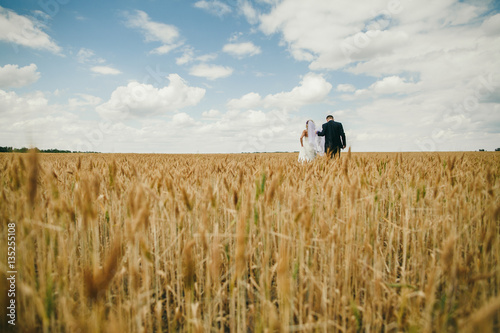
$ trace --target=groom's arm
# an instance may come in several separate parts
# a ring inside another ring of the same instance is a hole
[[[322,131],[318,131],[316,132],[318,136],[325,136],[325,125],[327,124],[323,124],[322,127]]]
[[[340,124],[340,129],[341,137],[343,145],[343,148],[347,147],[346,146],[346,139],[342,124]]]

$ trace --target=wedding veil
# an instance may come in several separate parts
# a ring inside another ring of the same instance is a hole
[[[312,120],[308,120],[308,139],[312,147],[315,147],[316,145],[316,133],[315,124]]]
[[[314,147],[314,150],[321,155],[323,155],[324,151],[324,142],[325,138],[324,137],[320,137],[316,134],[316,130],[314,121],[312,120],[308,120],[307,125],[308,123],[308,139],[312,147]]]

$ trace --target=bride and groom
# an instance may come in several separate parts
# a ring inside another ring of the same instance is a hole
[[[332,159],[337,153],[340,158],[340,151],[346,147],[346,139],[342,124],[334,121],[333,115],[328,115],[326,118],[327,122],[322,125],[322,131],[316,131],[315,124],[311,119],[306,122],[306,128],[302,133],[300,138],[301,148],[298,158],[299,162],[308,162],[313,160],[318,155],[316,154],[323,155],[325,151]]]

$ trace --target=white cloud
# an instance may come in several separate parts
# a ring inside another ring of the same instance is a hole
[[[86,94],[78,94],[69,99],[67,105],[50,105],[44,93],[39,93],[20,96],[13,92],[0,91],[0,115],[5,121],[0,123],[0,141],[9,146],[20,147],[33,144],[43,149],[50,148],[90,151],[115,152],[157,152],[161,153],[222,152],[238,153],[244,151],[287,151],[298,149],[298,135],[303,126],[303,119],[290,117],[287,111],[252,109],[242,111],[232,110],[224,112],[213,109],[203,112],[201,120],[186,111],[175,112],[174,105],[183,106],[196,104],[197,98],[181,98],[191,89],[201,89],[188,87],[173,89],[168,93],[150,86],[136,84],[117,88],[110,100],[96,108],[107,120],[81,119],[79,115],[91,110],[100,98]],[[126,108],[121,108],[118,101],[127,101],[127,97],[134,99]],[[119,120],[132,114],[144,116],[126,120],[126,124]],[[173,73],[170,77],[171,86],[183,86],[183,84],[173,84],[177,76]],[[72,110],[71,114],[61,110]],[[125,89],[121,95],[119,88]]]
[[[102,99],[96,96],[95,96],[87,94],[78,93],[80,94],[76,94],[77,98],[70,98],[68,101],[68,107],[71,109],[77,109],[81,107],[90,106],[95,106],[101,103]]]
[[[124,12],[125,17],[127,18],[126,25],[132,28],[138,29],[143,33],[146,42],[159,42],[163,44],[150,52],[154,54],[165,54],[178,47],[184,44],[179,39],[180,35],[177,27],[164,23],[152,21],[148,15],[148,14],[143,11],[137,10],[133,13]]]
[[[239,8],[241,12],[245,17],[250,24],[254,24],[258,22],[258,14],[249,1],[244,0],[239,2]]]
[[[500,14],[496,14],[496,15],[490,17],[484,21],[482,25],[482,29],[486,32],[487,35],[491,35],[492,36],[497,35],[497,37],[500,33]]]
[[[297,109],[304,105],[318,103],[324,101],[327,96],[332,89],[332,85],[324,79],[322,75],[314,73],[308,73],[302,79],[299,86],[295,87],[290,91],[267,95],[265,98],[261,98],[260,94],[252,92],[245,95],[238,99],[233,99],[228,102],[227,105],[229,109],[245,109],[261,107],[270,108],[274,108]]]
[[[295,150],[299,148],[299,139],[305,120],[312,118],[320,125],[328,112],[344,124],[348,142],[354,151],[411,150],[471,150],[495,148],[500,138],[500,16],[492,1],[471,1],[445,0],[441,1],[335,0],[271,0],[195,1],[187,6],[195,5],[222,17],[230,16],[256,25],[250,28],[251,35],[258,29],[266,34],[276,34],[281,40],[279,45],[295,60],[309,66],[311,73],[305,75],[289,88],[272,91],[251,89],[234,95],[218,94],[221,90],[231,93],[223,84],[234,80],[225,80],[214,85],[209,108],[200,105],[206,90],[190,86],[175,74],[169,75],[170,83],[159,87],[135,82],[119,87],[105,100],[93,95],[76,93],[71,86],[47,88],[54,93],[34,92],[27,94],[0,89],[0,142],[17,147],[34,143],[42,148],[80,149],[79,143],[88,150],[127,152],[225,152]],[[254,54],[251,47],[243,48],[242,26],[226,25],[229,47],[213,45],[198,50],[184,44],[179,29],[163,19],[158,12],[129,11],[124,20],[128,26],[142,33],[153,55],[178,52],[173,59],[194,75],[214,80],[234,73],[227,63],[212,66],[217,55],[226,52],[240,58]],[[33,49],[60,53],[61,49],[49,35],[51,31],[35,19],[0,8],[0,38],[6,48],[24,45]],[[89,70],[93,66],[109,73],[115,69],[89,49],[81,48],[72,56]],[[0,76],[0,80],[9,77],[7,86],[26,84],[40,74],[30,66],[15,69],[16,76]],[[251,76],[273,69],[277,80],[290,63],[286,61],[277,68],[273,62],[257,69],[243,63],[249,86],[255,85]],[[47,24],[52,19],[38,10],[30,13]],[[220,104],[221,98],[227,102],[226,109],[209,109]],[[61,101],[67,96],[67,104],[52,104],[51,99]],[[99,85],[84,90],[96,95]],[[44,80],[52,77],[43,67]],[[20,56],[44,56],[36,52]],[[107,122],[97,119],[99,115],[113,121]],[[103,123],[108,124],[106,130],[99,131]],[[32,60],[42,69],[41,60]],[[261,86],[277,86],[275,81]],[[13,77],[25,78],[16,83]],[[335,99],[329,98],[334,88]]]
[[[6,145],[16,147],[26,147],[33,145],[43,149],[53,148],[75,150],[80,148],[78,143],[87,135],[100,127],[98,122],[80,119],[77,115],[66,111],[69,108],[78,106],[50,104],[46,95],[41,92],[36,92],[27,94],[19,95],[14,92],[6,92],[0,89],[0,116],[3,120],[0,124],[0,142],[4,142]],[[74,110],[82,111],[93,98],[89,96],[81,95],[81,107]],[[91,147],[94,145],[89,144],[85,147]],[[94,135],[91,140],[95,140],[96,136]],[[82,102],[87,98],[87,103]]]
[[[243,112],[232,110],[218,116],[211,121],[205,121],[195,127],[195,130],[191,131],[195,136],[203,138],[207,148],[215,152],[219,151],[236,152],[275,151],[292,151],[299,148],[299,139],[301,131],[303,128],[303,119],[291,117],[288,112],[281,110],[274,110],[266,111],[259,109],[250,109]]]
[[[234,32],[228,40],[230,42],[236,42],[242,35],[243,37],[243,33],[241,32]]]
[[[186,113],[181,112],[174,115],[173,114],[172,120],[172,124],[176,126],[180,126],[184,127],[189,125],[193,123],[194,121],[194,119]]]
[[[26,86],[31,84],[35,82],[40,78],[40,74],[37,70],[37,66],[35,64],[31,64],[27,66],[19,68],[20,67],[17,65],[8,64],[0,68],[0,88],[4,89],[7,88],[16,88]]]
[[[232,99],[227,103],[227,107],[230,109],[249,109],[261,106],[262,104],[262,99],[260,95],[260,94],[254,92],[250,92],[238,99]]]
[[[407,33],[400,31],[386,31],[375,30],[364,32],[358,32],[351,36],[349,36],[340,41],[340,45],[338,50],[329,51],[321,55],[311,64],[311,68],[315,69],[328,68],[333,68],[337,62],[329,63],[333,57],[339,57],[338,61],[344,60],[347,63],[358,61],[364,61],[379,57],[393,54],[394,50],[403,46],[408,43],[409,37]]]
[[[233,72],[233,69],[229,67],[223,66],[204,64],[199,64],[191,67],[189,74],[194,76],[206,78],[210,80],[213,80],[230,76]]]
[[[105,62],[105,60],[96,56],[94,51],[90,49],[85,48],[81,48],[78,52],[76,56],[76,58],[78,62],[83,64],[92,63],[98,63],[100,64]]]
[[[93,50],[85,48],[81,48],[78,52],[76,56],[76,60],[80,63],[86,65],[93,65],[95,66],[89,67],[90,71],[97,74],[106,75],[116,75],[121,74],[121,71],[117,69],[110,66],[104,64],[106,60],[102,58],[96,56],[95,52]]]
[[[351,84],[338,84],[336,90],[342,92],[353,92],[357,89]]]
[[[261,53],[261,48],[255,45],[251,42],[243,42],[241,43],[231,43],[224,45],[223,50],[225,52],[237,57],[241,58],[245,56],[251,56],[256,55]]]
[[[209,1],[203,0],[199,1],[197,1],[194,5],[194,7],[205,10],[206,11],[214,15],[221,17],[228,13],[232,12],[231,8],[226,4],[216,0]]]
[[[298,60],[309,59],[311,55],[327,53],[335,49],[338,44],[339,38],[344,35],[353,31],[353,27],[348,26],[348,20],[358,21],[361,12],[365,12],[366,10],[360,11],[357,5],[339,2],[317,1],[308,2],[292,0],[285,0],[273,8],[271,12],[260,16],[260,28],[265,34],[281,33],[284,41],[288,44],[292,55],[297,56]]]
[[[109,66],[94,66],[90,68],[92,72],[99,74],[106,75],[114,75],[121,74],[121,71]]]
[[[270,5],[275,5],[281,0],[258,0],[259,2],[264,3]]]
[[[297,60],[310,62],[310,67],[315,70],[328,69],[341,69],[359,61],[364,62],[375,61],[393,67],[393,74],[403,71],[400,64],[393,65],[393,59],[413,59],[433,51],[444,52],[472,47],[480,36],[479,28],[474,29],[474,21],[487,11],[486,3],[474,6],[453,0],[445,1],[427,1],[417,3],[393,1],[388,2],[383,0],[353,2],[348,0],[340,0],[335,2],[319,1],[283,0],[268,13],[260,16],[260,29],[267,34],[280,33],[291,53]],[[495,17],[491,17],[484,25],[483,29],[493,34],[497,26]],[[471,24],[465,29],[463,24]]]
[[[219,110],[214,109],[210,109],[210,110],[202,112],[202,117],[207,118],[214,118],[220,115],[221,114]]]
[[[292,108],[296,108],[302,106],[302,105],[318,103],[324,101],[332,88],[331,84],[325,80],[321,74],[311,73],[307,73],[301,81],[299,86],[295,87],[289,92],[284,92],[266,96],[264,103],[268,106],[286,106]]]
[[[376,98],[382,95],[389,95],[393,94],[398,95],[409,95],[419,91],[422,86],[421,82],[414,83],[398,76],[388,76],[375,82],[365,89],[355,89],[355,87],[349,84],[337,86],[337,90],[343,92],[350,93],[354,92],[354,94],[346,94],[341,96],[342,99],[348,101],[353,101],[362,98]]]
[[[182,45],[184,43],[175,43],[177,44],[163,45],[154,49],[149,52],[152,54],[156,54],[161,55],[166,54],[173,50],[174,49]]]
[[[184,49],[183,53],[180,57],[176,58],[176,64],[178,65],[182,65],[195,61],[195,60],[201,62],[207,62],[212,61],[216,59],[218,55],[215,53],[210,53],[195,57],[194,53],[194,49],[189,46]]]
[[[398,76],[390,76],[382,79],[372,84],[369,89],[378,94],[394,94],[407,93],[414,92],[418,88],[417,84],[411,82],[407,82]]]
[[[62,111],[60,107],[56,105],[51,105],[44,93],[36,91],[32,93],[20,95],[14,92],[7,92],[0,89],[0,116],[2,120],[0,123],[0,141],[9,146],[18,147],[26,147],[33,145],[43,149],[51,148],[68,149],[75,149],[76,145],[75,137],[77,133],[75,131],[83,123],[76,116],[70,113]]]
[[[197,60],[201,62],[207,62],[212,61],[216,59],[218,55],[215,53],[208,53],[210,54],[206,54],[196,57],[196,61]]]
[[[92,50],[84,48],[81,48],[78,52],[76,58],[77,56],[77,61],[80,63],[85,63],[95,56],[95,54]]]
[[[498,123],[500,119],[498,114],[493,113],[490,106],[481,105],[476,108],[473,113],[466,112],[461,114],[449,114],[439,100],[427,95],[428,99],[426,103],[408,99],[398,99],[378,98],[371,103],[360,107],[348,117],[343,118],[352,126],[357,127],[362,124],[362,129],[353,130],[350,141],[357,150],[373,151],[392,150],[416,151],[421,150],[476,150],[481,147],[477,144],[485,142],[486,136],[483,129],[485,125]],[[488,135],[490,142],[487,146],[491,147],[492,140],[500,137],[500,133],[493,132]],[[376,137],[377,145],[372,144]]]
[[[186,47],[184,50],[183,55],[177,58],[176,59],[176,64],[179,65],[183,65],[193,61],[194,56],[194,52],[192,48],[190,47]]]
[[[57,54],[61,54],[61,49],[48,34],[41,30],[41,26],[34,19],[19,15],[13,11],[4,8],[0,6],[0,40],[11,43],[35,49],[48,51]]]
[[[188,86],[184,80],[177,74],[170,74],[168,78],[170,82],[168,86],[158,89],[151,85],[132,82],[125,86],[121,86],[115,89],[111,95],[110,100],[98,106],[95,110],[103,117],[113,119],[122,119],[131,116],[142,116],[163,114],[170,111],[175,111],[190,106],[198,104],[205,95],[205,89],[201,88]]]
[[[28,117],[39,113],[43,113],[48,104],[48,101],[44,94],[40,92],[36,92],[22,96],[20,96],[16,93],[12,91],[8,92],[0,89],[0,115],[6,120],[13,115],[21,117]],[[3,125],[8,125],[9,121],[2,122]]]
[[[296,60],[308,61],[310,69],[318,71],[329,70],[343,71],[358,77],[362,86],[366,84],[366,77],[376,77],[377,81],[365,88],[356,90],[354,86],[342,84],[337,86],[337,91],[344,93],[340,98],[350,102],[351,112],[345,116],[358,131],[358,138],[367,139],[380,134],[379,146],[368,149],[370,142],[364,140],[363,149],[372,150],[424,149],[415,139],[427,138],[433,142],[427,149],[478,149],[472,146],[476,137],[486,141],[485,132],[497,134],[489,136],[490,140],[499,136],[499,122],[491,117],[492,110],[498,109],[500,92],[499,85],[491,83],[490,76],[499,77],[500,59],[500,15],[493,2],[485,1],[464,2],[456,0],[436,1],[425,0],[419,2],[374,0],[353,2],[348,0],[320,1],[283,0],[272,7],[268,13],[259,16],[259,29],[266,34],[279,34],[290,53]],[[400,140],[384,139],[383,132],[402,132]],[[394,131],[401,128],[401,124],[411,124],[402,131]],[[471,139],[464,144],[465,132]],[[376,128],[370,129],[371,124],[375,124]]]
[[[38,116],[27,119],[20,119],[12,123],[11,127],[1,132],[0,136],[0,140],[4,142],[9,142],[9,146],[18,147],[28,147],[32,145],[42,149],[50,149],[55,148],[60,149],[75,150],[80,148],[78,143],[81,139],[78,137],[83,137],[85,130],[91,130],[92,126],[87,125],[88,122],[83,122],[74,115],[66,113],[54,115]]]

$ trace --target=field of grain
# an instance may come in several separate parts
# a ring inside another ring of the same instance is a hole
[[[1,154],[0,305],[4,311],[7,305],[7,223],[16,223],[16,329],[23,332],[264,332],[268,331],[341,332],[409,332],[500,331],[500,153],[461,153],[344,153],[341,159],[330,161],[322,157],[307,165],[298,164],[296,154],[177,155],[93,154]],[[10,329],[3,314],[0,330]]]

